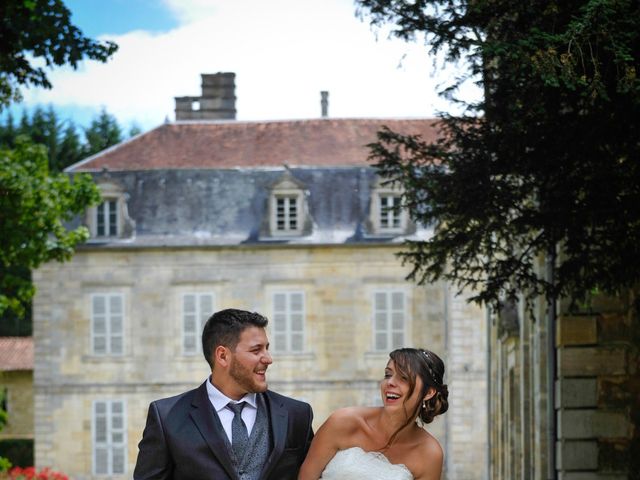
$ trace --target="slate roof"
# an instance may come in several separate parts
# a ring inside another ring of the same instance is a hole
[[[435,119],[326,119],[256,122],[216,121],[179,122],[163,125],[97,154],[68,168],[68,172],[90,172],[97,184],[113,184],[126,195],[127,220],[124,235],[119,238],[94,238],[89,241],[89,247],[149,247],[210,246],[256,244],[305,244],[393,243],[408,239],[424,238],[429,230],[412,224],[401,234],[377,235],[370,221],[372,193],[378,181],[375,170],[368,159],[369,151],[366,145],[376,140],[376,133],[385,126],[399,133],[420,135],[425,140],[435,140],[438,133]],[[304,192],[308,224],[300,235],[284,238],[269,231],[269,197],[274,185],[284,178],[291,178]]]
[[[34,360],[33,337],[0,337],[0,371],[33,370]]]
[[[438,134],[436,119],[324,119],[255,122],[217,121],[178,122],[165,124],[95,155],[68,168],[68,172],[91,171],[100,171],[106,168],[111,171],[136,170],[264,167],[288,165],[293,166],[358,166],[369,165],[367,144],[376,141],[376,133],[384,126],[402,134],[420,134],[425,141],[434,140]]]

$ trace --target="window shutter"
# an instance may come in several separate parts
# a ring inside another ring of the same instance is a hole
[[[112,455],[112,474],[125,474],[125,469],[126,448],[125,427],[124,402],[120,401],[113,401],[111,404],[111,433]]]
[[[196,354],[201,352],[201,336],[204,325],[214,309],[214,299],[212,294],[206,293],[188,293],[183,295],[183,353],[189,355]]]
[[[106,340],[107,328],[106,298],[102,295],[94,295],[92,298],[92,350],[94,354],[106,354],[107,350]]]
[[[107,445],[108,430],[107,427],[107,402],[94,402],[94,465],[95,473],[99,475],[107,475],[109,472],[108,463],[109,465],[109,453]]]
[[[385,351],[403,347],[405,342],[405,297],[404,292],[396,291],[383,291],[374,293],[374,306],[373,310],[374,318],[374,349],[378,351]]]
[[[120,294],[110,295],[109,302],[110,323],[109,327],[110,333],[110,353],[117,355],[123,354],[123,318],[124,314],[123,309],[123,298]]]
[[[275,351],[292,352],[300,352],[304,351],[304,325],[305,321],[304,304],[304,294],[301,292],[281,292],[273,294],[273,342]]]
[[[274,314],[273,312],[274,334],[274,350],[279,351],[287,351],[287,321],[286,294],[282,293],[276,293],[273,296]]]
[[[94,434],[93,445],[94,471],[95,475],[121,475],[125,473],[126,467],[126,446],[127,448],[125,406],[124,401],[119,400],[107,401],[94,401],[93,418],[93,430]]]

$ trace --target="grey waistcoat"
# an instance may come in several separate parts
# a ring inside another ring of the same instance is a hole
[[[239,476],[240,480],[258,480],[262,471],[263,467],[267,460],[272,449],[272,443],[269,425],[268,412],[265,402],[262,395],[256,394],[257,412],[255,423],[250,434],[247,448],[242,458],[236,458],[231,448],[230,453],[235,469]]]

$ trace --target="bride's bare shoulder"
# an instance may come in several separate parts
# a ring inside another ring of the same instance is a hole
[[[367,424],[369,419],[375,414],[376,408],[374,407],[368,407],[352,406],[338,409],[331,414],[321,428],[331,430],[332,432],[343,433],[350,433],[356,430],[361,429]]]
[[[425,432],[425,434],[417,449],[412,449],[409,462],[413,468],[412,469],[415,478],[421,480],[439,479],[441,475],[443,460],[443,450],[440,444],[436,438],[430,434]]]

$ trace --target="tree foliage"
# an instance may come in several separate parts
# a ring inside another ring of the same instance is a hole
[[[123,139],[121,127],[118,124],[116,119],[103,108],[98,116],[93,119],[89,127],[84,130],[86,141],[84,152],[84,156],[88,157],[122,141]]]
[[[32,142],[44,145],[47,149],[50,171],[55,173],[63,171],[67,167],[81,160],[122,141],[122,128],[118,123],[115,117],[107,112],[104,108],[92,120],[88,127],[79,128],[69,119],[61,119],[52,106],[45,108],[38,106],[33,109],[31,116],[24,110],[17,126],[10,112],[4,116],[4,122],[0,121],[0,147],[13,148],[19,136],[27,136]],[[139,128],[134,125],[130,132],[130,136],[140,132]]]
[[[105,62],[117,49],[117,45],[112,42],[99,42],[84,36],[79,28],[71,23],[70,12],[61,0],[3,0],[0,4],[0,110],[11,102],[20,98],[19,87],[24,86],[33,86],[51,88],[45,68],[64,65],[69,65],[75,69],[84,58]]]
[[[100,200],[99,191],[89,176],[77,175],[72,179],[63,174],[50,174],[45,146],[33,144],[24,137],[19,137],[13,150],[0,148],[0,315],[9,310],[20,314],[33,296],[34,289],[30,280],[19,273],[25,268],[32,269],[50,260],[63,261],[69,259],[77,245],[87,239],[89,234],[85,226],[69,230],[63,223]]]
[[[415,221],[436,226],[434,236],[426,241],[410,242],[400,257],[414,267],[410,277],[422,283],[443,278],[478,292],[474,300],[496,305],[523,292],[530,298],[541,294],[552,300],[560,295],[578,299],[594,288],[611,293],[636,284],[640,278],[640,136],[640,81],[636,75],[640,67],[640,3],[630,0],[582,0],[523,2],[516,0],[442,1],[358,0],[360,14],[368,16],[374,25],[392,25],[392,35],[411,41],[423,37],[429,50],[442,53],[447,60],[468,65],[466,78],[481,83],[485,96],[478,104],[469,104],[465,114],[458,116],[441,115],[441,138],[433,144],[384,129],[371,147],[371,157],[382,175],[405,188],[404,201]],[[552,261],[554,276],[544,275],[540,267],[540,258]],[[442,94],[454,95],[459,84],[454,82]]]

